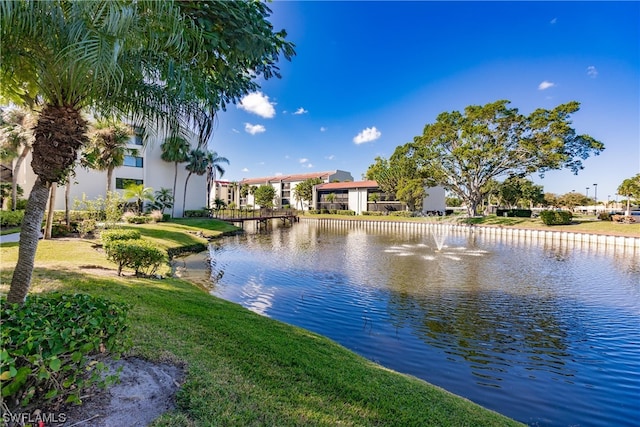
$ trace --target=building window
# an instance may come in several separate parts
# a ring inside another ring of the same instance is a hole
[[[141,185],[143,184],[143,180],[138,179],[120,178],[116,178],[116,189],[125,189],[130,186],[133,185]]]
[[[134,127],[134,137],[133,144],[136,145],[142,146],[143,144],[143,134],[144,132],[142,128],[138,127]]]
[[[123,165],[126,166],[142,168],[143,166],[143,157],[125,155],[127,156],[124,157],[124,161]]]

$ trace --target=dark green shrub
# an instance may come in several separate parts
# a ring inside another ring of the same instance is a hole
[[[390,211],[388,216],[405,217],[413,217],[413,213],[409,211]]]
[[[76,231],[72,226],[64,224],[52,224],[51,232],[51,236],[54,238],[64,237],[69,235],[75,232]]]
[[[142,215],[125,215],[124,218],[125,219],[127,223],[137,224],[141,224],[148,223],[152,220],[150,216]]]
[[[170,221],[171,217],[171,214],[166,213],[162,215],[162,221],[165,222]]]
[[[381,211],[363,211],[362,213],[363,215],[374,216],[384,216],[384,213]]]
[[[209,217],[209,210],[205,209],[202,209],[198,210],[185,210],[183,216],[188,218],[199,217]]]
[[[612,221],[612,217],[610,213],[608,212],[601,212],[600,214],[599,212],[598,218],[599,220],[608,221]]]
[[[50,294],[46,295],[30,295],[22,306],[7,303],[5,298],[0,298],[1,311],[0,324],[1,347],[0,352],[0,381],[3,398],[10,410],[20,407],[38,407],[45,402],[69,402],[80,403],[80,397],[90,385],[104,386],[115,380],[116,376],[102,378],[101,374],[106,368],[101,359],[108,355],[117,358],[126,350],[129,344],[126,334],[128,305],[111,301],[107,299],[81,294]]]
[[[532,211],[529,209],[497,209],[495,214],[499,217],[517,217],[530,218],[532,215]]]
[[[121,275],[122,269],[126,267],[134,270],[136,276],[154,274],[159,266],[163,263],[168,261],[166,252],[160,249],[154,244],[148,241],[137,239],[131,240],[116,240],[109,243],[104,246],[108,259],[118,265],[118,275]]]
[[[572,216],[571,212],[565,211],[540,211],[540,217],[542,221],[545,225],[567,225],[571,223]]]
[[[140,239],[142,234],[137,230],[111,229],[102,231],[100,236],[104,244],[106,245],[114,241],[125,240]]]
[[[0,226],[4,228],[5,227],[17,227],[21,225],[24,215],[24,210],[17,210],[15,211],[0,211]]]

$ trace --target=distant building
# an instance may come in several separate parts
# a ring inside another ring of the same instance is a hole
[[[352,210],[358,215],[365,211],[391,211],[406,210],[406,205],[388,196],[380,190],[376,181],[368,180],[369,181],[324,183],[315,186],[313,205],[316,209]],[[445,213],[445,192],[444,187],[425,187],[427,195],[424,199],[421,212]]]
[[[246,178],[236,183],[221,181],[216,182],[216,190],[222,196],[234,202],[237,207],[243,207],[250,206],[257,207],[251,189],[246,196],[243,196],[241,189],[245,186],[256,188],[262,185],[270,185],[274,187],[276,196],[274,202],[274,207],[278,208],[289,207],[305,210],[310,209],[309,201],[298,200],[295,196],[294,189],[300,183],[309,179],[318,178],[326,183],[335,182],[354,181],[350,172],[339,170],[300,174],[283,175],[255,178]]]

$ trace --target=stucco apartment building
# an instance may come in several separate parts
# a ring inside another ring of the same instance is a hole
[[[385,210],[392,209],[401,210],[405,208],[404,204],[389,198],[380,189],[376,181],[354,181],[349,172],[338,170],[323,172],[244,179],[238,182],[224,181],[217,181],[213,197],[221,199],[228,204],[232,202],[238,207],[256,206],[255,201],[250,191],[245,198],[241,197],[240,188],[244,185],[256,188],[262,185],[270,185],[274,187],[276,196],[274,202],[275,208],[282,208],[288,206],[303,210],[316,209],[328,209],[353,210],[357,215],[365,211]],[[423,201],[422,212],[445,212],[445,190],[441,187],[431,187],[426,189],[428,194]],[[319,178],[324,182],[315,186],[311,203],[296,199],[294,189],[300,183],[311,178]]]
[[[175,167],[173,163],[164,162],[161,158],[161,151],[162,137],[149,137],[145,145],[140,134],[135,134],[131,138],[128,148],[137,150],[137,154],[126,156],[123,166],[114,169],[112,187],[116,191],[123,193],[126,186],[130,183],[141,184],[155,191],[165,188],[173,190]],[[105,198],[107,185],[107,172],[87,169],[77,165],[75,169],[75,175],[72,179],[69,197],[70,208],[73,209],[75,200],[82,200],[83,194],[87,200],[95,200],[99,197]],[[201,209],[207,206],[206,176],[191,174],[186,192],[185,210],[192,210]],[[188,172],[185,167],[187,163],[180,163],[178,167],[174,212],[175,217],[183,217],[183,198],[185,194],[185,182]],[[18,175],[18,184],[24,189],[24,197],[28,197],[36,177],[31,167],[31,154],[23,162]],[[57,187],[54,210],[65,210],[65,185],[61,185]]]

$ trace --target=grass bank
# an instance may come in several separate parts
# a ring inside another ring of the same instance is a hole
[[[579,233],[604,234],[626,236],[640,236],[640,223],[630,224],[625,224],[599,220],[594,216],[575,216],[570,225],[558,225],[550,226],[546,225],[538,218],[519,218],[499,217],[495,215],[470,218],[462,216],[444,217],[419,217],[405,218],[397,216],[355,216],[324,214],[305,214],[302,218],[318,218],[365,221],[406,221],[415,222],[446,221],[465,224],[471,224],[483,226],[506,227],[529,229],[537,229],[574,232]]]
[[[204,426],[233,425],[287,426],[302,425],[331,426],[340,425],[431,426],[506,426],[518,423],[415,378],[396,373],[372,363],[324,337],[256,314],[237,305],[214,297],[192,284],[172,277],[161,280],[117,276],[115,266],[107,261],[96,241],[76,239],[41,241],[38,249],[32,292],[60,291],[89,293],[132,304],[130,333],[134,346],[130,353],[155,361],[169,361],[186,365],[187,376],[178,396],[179,410],[156,421],[154,426]],[[174,223],[128,226],[140,230],[143,235],[166,249],[206,242],[205,237],[232,230],[227,224],[209,220],[187,220]],[[0,245],[0,292],[6,293],[17,255],[17,242]]]

